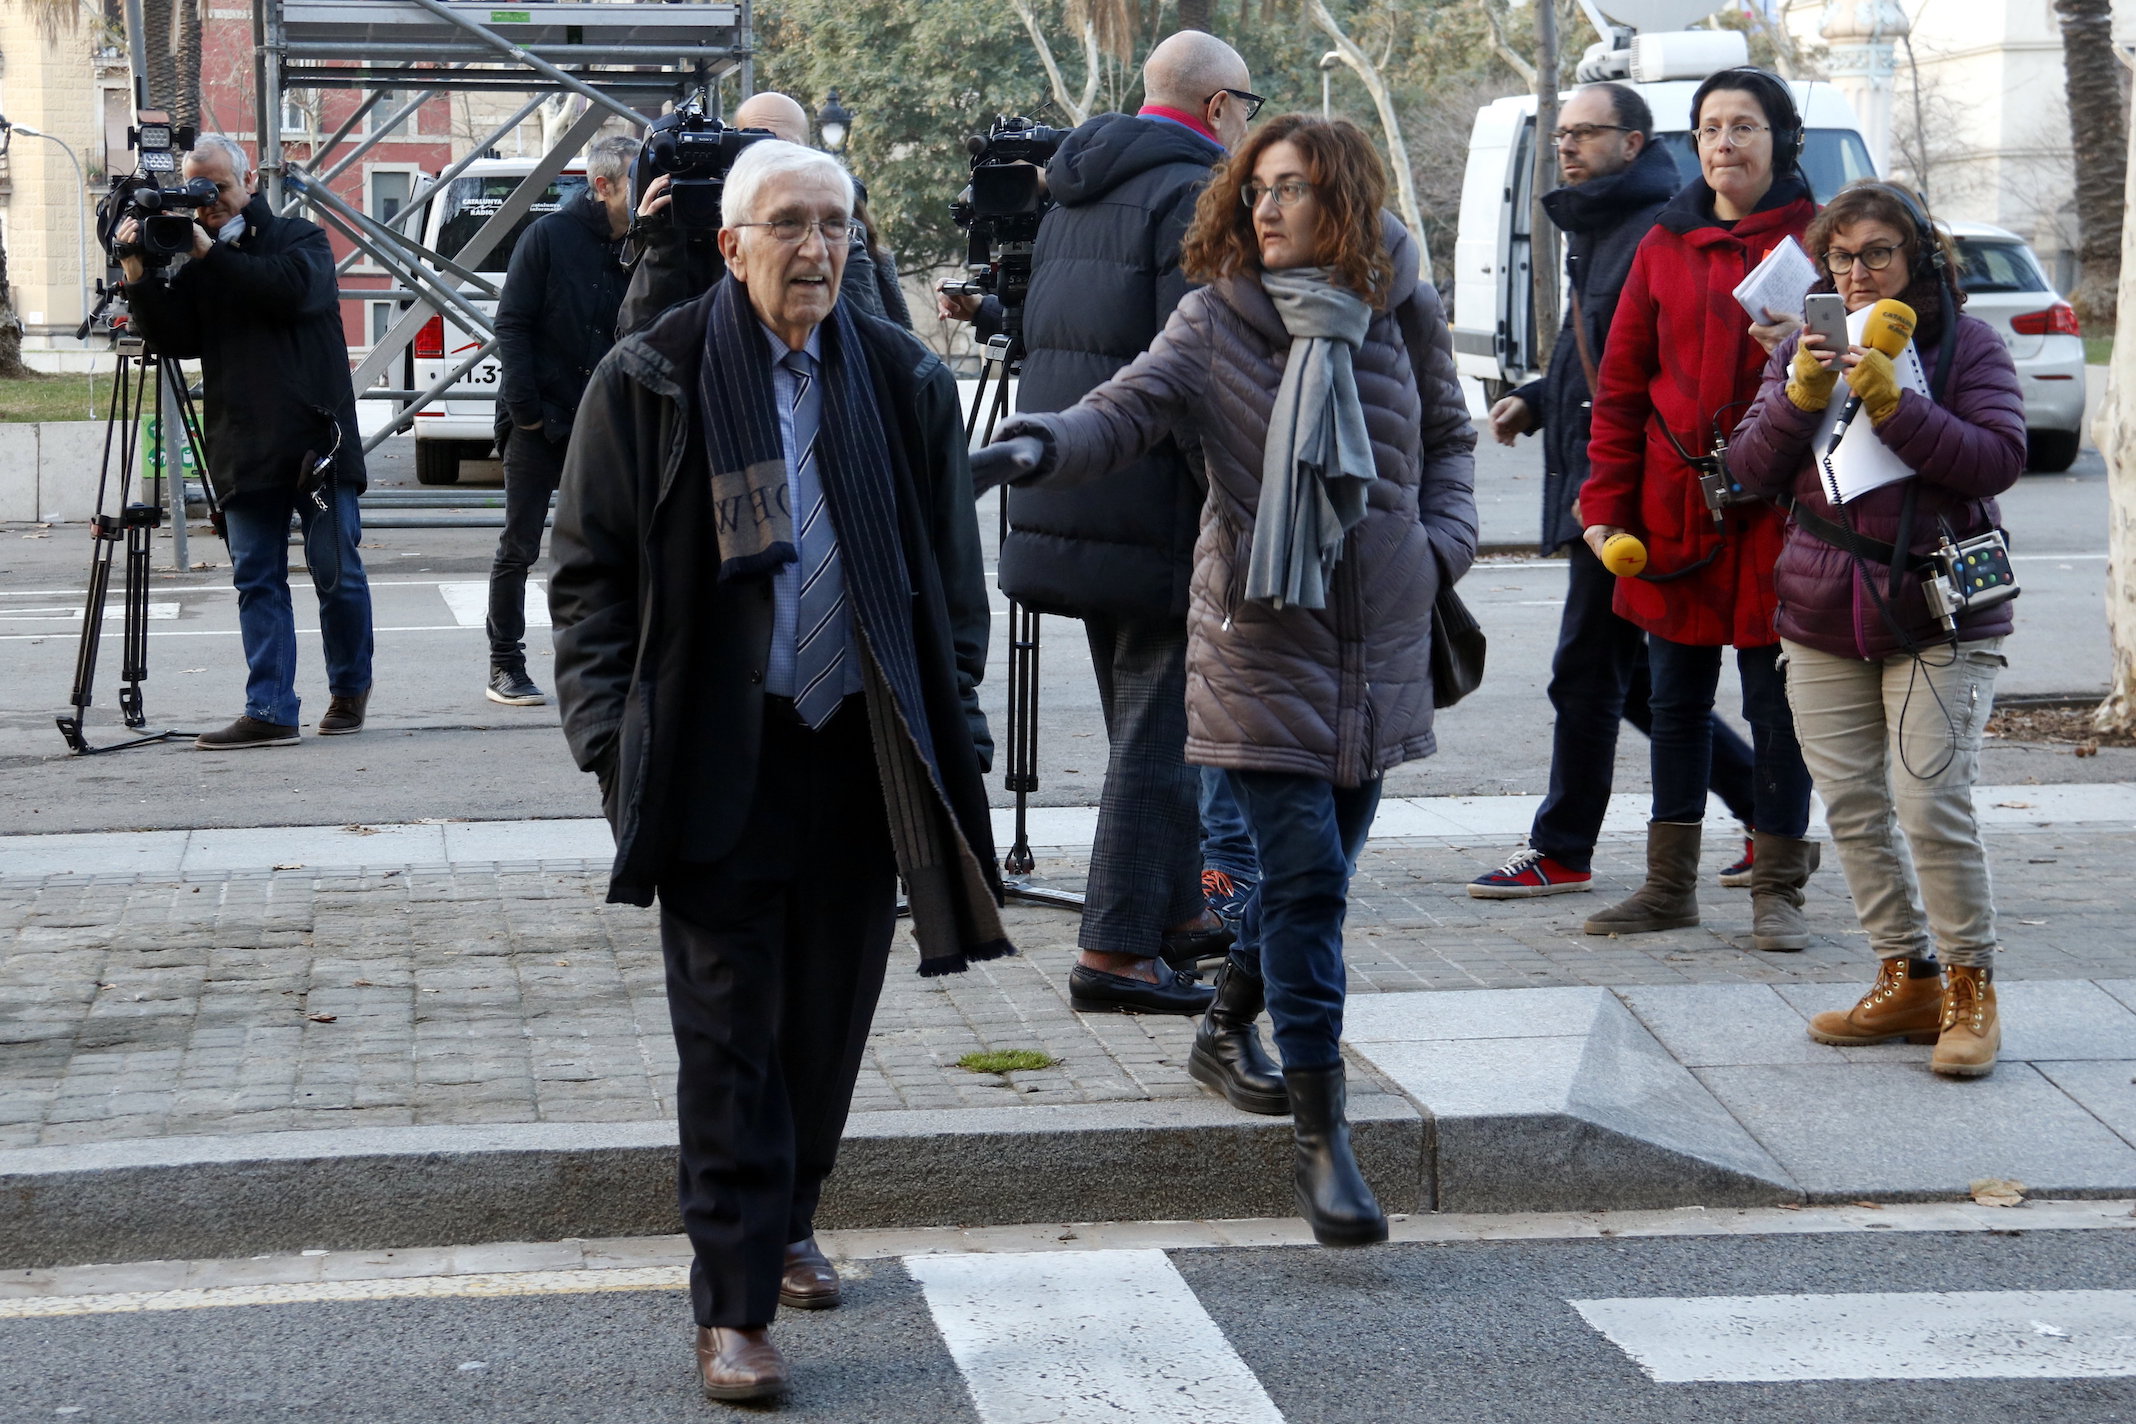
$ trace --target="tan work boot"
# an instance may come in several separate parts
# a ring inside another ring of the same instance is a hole
[[[1993,1072],[2000,1043],[2000,1030],[1991,968],[1949,965],[1940,1034],[1930,1060],[1931,1071],[1948,1076],[1983,1077]]]
[[[1696,926],[1700,921],[1696,890],[1702,824],[1653,821],[1648,826],[1646,880],[1631,896],[1585,920],[1583,931],[1590,935],[1645,933]]]
[[[1935,1043],[1941,1030],[1943,1003],[1941,967],[1936,961],[1899,957],[1882,959],[1878,980],[1851,1010],[1818,1012],[1810,1021],[1807,1034],[1819,1043],[1846,1046],[1876,1044],[1902,1038],[1915,1043]]]
[[[1814,841],[1753,831],[1754,855],[1752,868],[1753,948],[1769,952],[1795,952],[1808,948],[1809,926],[1802,910],[1806,898],[1803,887],[1815,867],[1817,846]]]

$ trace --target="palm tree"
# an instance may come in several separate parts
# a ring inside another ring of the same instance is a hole
[[[2096,330],[2111,330],[2115,319],[2127,157],[2127,125],[2122,69],[2112,44],[2112,0],[2054,0],[2063,35],[2066,91],[2072,138],[2080,244],[2081,278],[2071,300],[2082,320]]]

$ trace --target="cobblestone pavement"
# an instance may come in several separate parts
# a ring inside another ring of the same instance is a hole
[[[653,912],[604,904],[603,868],[577,862],[322,876],[299,871],[170,881],[86,875],[0,881],[0,1147],[368,1125],[649,1120],[670,1116],[673,1066]],[[1583,936],[1581,918],[1637,883],[1643,850],[1625,841],[1601,847],[1595,893],[1513,903],[1472,901],[1462,888],[1509,847],[1390,841],[1369,848],[1356,881],[1348,942],[1352,993],[1571,985],[1867,981],[1868,957],[1834,866],[1813,879],[1808,907],[1819,937],[1808,953],[1772,956],[1748,950],[1749,895],[1710,883],[1732,843],[1708,848],[1707,927],[1624,940]],[[1011,932],[1025,953],[960,976],[919,980],[909,942],[898,948],[854,1104],[856,1111],[1163,1098],[1199,1094],[1183,1068],[1193,1025],[1186,1019],[1071,1014],[1065,1002],[1076,920],[1059,910],[1011,908]],[[2127,876],[2136,830],[2048,827],[1991,839],[2005,941],[2004,978],[2098,978],[2136,975],[2128,920],[2136,899]],[[956,1061],[973,1050],[1030,1048],[1051,1054],[1057,1066],[1007,1076],[966,1072]],[[1060,884],[1076,884],[1082,864],[1062,857],[1041,864]]]

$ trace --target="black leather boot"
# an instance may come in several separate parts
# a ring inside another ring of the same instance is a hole
[[[1259,979],[1242,971],[1236,962],[1227,958],[1216,974],[1213,1003],[1202,1018],[1189,1059],[1189,1072],[1196,1080],[1219,1091],[1233,1106],[1251,1113],[1280,1116],[1291,1110],[1283,1077],[1261,1045],[1255,1023],[1265,1007],[1264,986]]]
[[[1362,1246],[1387,1240],[1387,1222],[1353,1155],[1345,1112],[1345,1070],[1339,1063],[1328,1069],[1283,1071],[1293,1114],[1296,1149],[1294,1183],[1300,1206],[1319,1244],[1332,1247]]]

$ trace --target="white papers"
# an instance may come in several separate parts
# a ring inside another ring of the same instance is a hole
[[[1836,504],[1846,503],[1869,491],[1906,478],[1916,473],[1887,448],[1866,412],[1858,411],[1836,450],[1831,448],[1831,436],[1850,393],[1844,377],[1834,390],[1811,446],[1818,458],[1828,497]],[[1921,362],[1911,343],[1894,360],[1900,386],[1927,395],[1928,388]],[[1867,307],[1848,315],[1849,343],[1860,344],[1872,307]]]
[[[1805,297],[1817,280],[1816,270],[1805,250],[1792,236],[1783,239],[1734,290],[1735,297],[1754,322],[1765,324],[1767,311],[1779,316],[1802,317]]]

